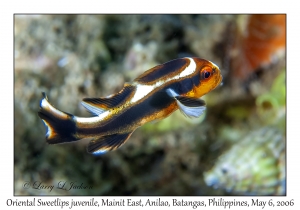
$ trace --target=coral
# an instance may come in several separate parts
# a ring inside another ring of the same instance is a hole
[[[234,76],[240,79],[244,80],[249,77],[250,74],[255,71],[261,66],[269,64],[270,62],[278,57],[278,53],[284,52],[286,43],[286,16],[282,14],[276,14],[267,15],[255,14],[253,15],[241,15],[237,20],[236,34],[235,41],[230,51],[232,62],[232,67]]]
[[[217,188],[225,189],[226,191],[236,195],[285,195],[286,191],[285,186],[286,186],[285,163],[285,139],[279,130],[271,127],[267,127],[260,130],[249,133],[245,138],[241,140],[233,146],[226,152],[220,156],[214,167],[209,171],[204,174],[205,180],[208,185]]]

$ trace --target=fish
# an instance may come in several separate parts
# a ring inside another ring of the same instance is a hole
[[[251,132],[234,145],[227,151],[219,157],[212,169],[204,173],[204,180],[208,186],[210,186],[216,189],[223,189],[233,195],[286,195],[286,141],[285,137],[279,129],[275,127],[268,126]]]
[[[203,114],[206,108],[205,101],[199,98],[217,87],[222,81],[221,71],[217,65],[207,60],[195,57],[186,57],[172,60],[163,64],[154,67],[144,72],[130,83],[125,83],[123,89],[116,94],[101,98],[84,98],[81,103],[90,112],[95,116],[89,117],[81,117],[56,109],[49,101],[45,93],[43,93],[43,98],[40,102],[40,109],[37,114],[42,120],[46,128],[46,142],[52,144],[67,143],[77,141],[82,139],[91,138],[87,146],[87,152],[96,155],[102,154],[116,149],[123,145],[137,128],[148,122],[162,120],[178,109],[187,117],[198,117]]]

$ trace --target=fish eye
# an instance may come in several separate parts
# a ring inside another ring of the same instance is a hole
[[[207,79],[211,77],[212,73],[212,69],[210,68],[206,68],[202,70],[201,75],[202,73],[202,78],[205,79]]]
[[[204,78],[206,79],[210,77],[210,72],[206,71],[205,73],[204,71]]]

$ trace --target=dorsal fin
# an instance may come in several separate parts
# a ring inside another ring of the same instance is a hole
[[[190,62],[191,61],[187,58],[179,58],[154,67],[146,71],[134,80],[135,81],[141,84],[150,85],[155,83],[160,80],[165,80],[166,78],[170,78],[181,73],[183,71],[189,66]]]
[[[124,85],[126,86],[118,93],[107,98],[84,98],[82,104],[83,106],[91,112],[97,115],[98,115],[105,111],[106,110],[114,108],[122,105],[128,101],[134,94],[135,90],[135,86],[128,85]]]
[[[94,104],[89,103],[91,102],[86,102],[82,101],[81,104],[92,114],[97,116],[101,114],[107,110],[105,110],[103,109],[94,105]]]

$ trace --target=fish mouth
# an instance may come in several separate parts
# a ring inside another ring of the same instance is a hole
[[[218,76],[216,78],[216,87],[220,85],[223,79],[223,75],[222,77],[221,72],[218,68]]]
[[[219,81],[218,79],[218,85],[220,85],[222,83],[223,77],[220,73]]]

